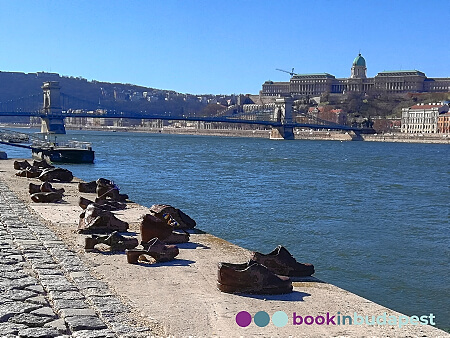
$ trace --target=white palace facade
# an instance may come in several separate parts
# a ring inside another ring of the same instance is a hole
[[[261,96],[290,96],[294,97],[319,96],[325,93],[330,93],[343,94],[351,92],[358,93],[367,93],[378,91],[393,93],[450,92],[450,78],[427,78],[423,72],[416,70],[382,71],[372,78],[368,78],[367,75],[366,61],[360,53],[354,60],[351,69],[351,76],[348,78],[338,78],[328,73],[304,74],[296,74],[292,76],[289,82],[279,82],[267,81],[262,85]]]

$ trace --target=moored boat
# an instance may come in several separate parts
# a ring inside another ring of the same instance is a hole
[[[35,144],[31,146],[32,154],[33,158],[50,162],[63,163],[94,163],[95,154],[90,143],[86,142],[71,141],[63,144],[59,143]]]

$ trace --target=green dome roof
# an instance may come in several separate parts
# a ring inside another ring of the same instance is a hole
[[[353,66],[361,66],[366,67],[366,63],[364,57],[363,58],[359,52],[359,55],[355,58],[353,62]]]

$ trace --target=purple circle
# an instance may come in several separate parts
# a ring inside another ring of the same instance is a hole
[[[241,327],[246,327],[251,324],[252,319],[251,314],[245,311],[240,311],[242,312],[237,313],[236,318],[236,323]]]

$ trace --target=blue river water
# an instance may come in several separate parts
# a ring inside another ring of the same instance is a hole
[[[439,327],[450,330],[449,288],[450,264],[449,196],[450,150],[449,145],[363,142],[313,141],[273,141],[266,139],[154,134],[68,131],[68,138],[92,142],[96,155],[95,164],[62,165],[73,171],[74,175],[88,181],[103,177],[114,180],[134,202],[147,206],[158,203],[168,203],[183,210],[197,221],[197,227],[248,249],[268,253],[279,244],[284,245],[299,261],[314,263],[316,271],[315,276],[385,306],[408,315],[435,315]],[[30,157],[29,151],[10,147],[0,146],[11,157]]]

